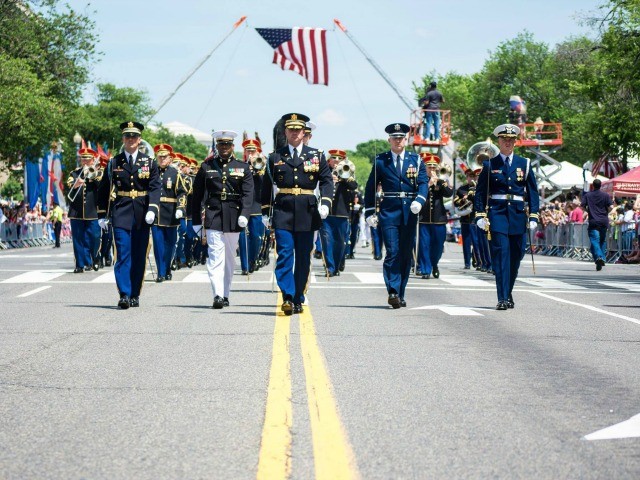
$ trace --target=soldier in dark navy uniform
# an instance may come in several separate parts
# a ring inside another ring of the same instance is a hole
[[[230,130],[222,130],[212,133],[216,143],[217,154],[203,162],[196,176],[193,186],[193,229],[198,236],[204,224],[208,247],[207,269],[213,292],[213,309],[220,309],[229,305],[230,289],[234,271],[236,251],[238,244],[239,232],[247,226],[253,201],[253,178],[250,167],[247,163],[237,160],[233,154],[234,140],[238,133]],[[204,222],[201,213],[204,209]]]
[[[258,268],[257,261],[264,238],[265,234],[265,228],[262,222],[261,201],[262,184],[266,170],[266,159],[262,156],[262,152],[260,142],[256,139],[247,138],[242,144],[246,156],[246,160],[249,164],[252,172],[254,186],[252,207],[247,228],[240,232],[239,245],[242,275],[246,275],[252,273]]]
[[[187,220],[191,220],[190,207],[192,192],[192,187],[191,166],[190,159],[176,152],[173,152],[174,166],[177,160],[177,167],[180,173],[179,181],[182,183],[182,187],[185,192],[185,201],[184,214],[179,220],[179,224],[177,232],[177,237],[176,250],[171,269],[178,269],[192,265],[187,257],[190,244],[189,235],[195,236],[191,225],[187,226]]]
[[[101,235],[101,231],[98,221],[98,209],[97,205],[98,197],[98,187],[103,173],[96,164],[98,153],[91,149],[83,148],[78,151],[81,163],[80,167],[71,172],[67,182],[69,189],[69,203],[68,216],[70,223],[75,261],[74,273],[81,273],[92,269],[99,270],[99,251]]]
[[[428,198],[419,215],[418,264],[418,269],[422,274],[422,279],[428,279],[432,273],[434,278],[440,278],[439,264],[444,248],[444,243],[446,239],[446,225],[448,221],[447,213],[444,204],[444,199],[452,196],[453,191],[446,179],[438,177],[438,170],[440,163],[440,157],[431,153],[426,152],[421,154],[429,179]]]
[[[286,315],[302,312],[310,272],[311,254],[313,248],[314,234],[321,226],[321,220],[328,216],[333,194],[333,182],[330,168],[322,151],[303,144],[304,129],[309,118],[304,115],[293,113],[282,116],[288,145],[270,154],[268,161],[268,171],[263,183],[262,198],[263,223],[267,226],[272,225],[274,229],[277,253],[275,276],[283,297],[282,310]],[[314,190],[319,182],[320,200],[316,196]],[[273,185],[278,187],[277,195],[273,195]]]
[[[368,225],[375,228],[380,222],[386,251],[383,269],[383,274],[388,293],[388,302],[394,309],[406,306],[404,297],[406,285],[410,275],[413,248],[415,243],[417,216],[427,199],[428,178],[423,163],[415,152],[405,151],[406,136],[410,129],[406,124],[397,123],[386,126],[385,131],[389,135],[390,151],[377,155],[366,186],[365,195],[365,214]],[[377,185],[381,185],[381,200],[376,202]]]
[[[362,197],[359,191],[356,189],[353,196],[353,205],[352,203],[349,224],[349,235],[345,252],[345,259],[355,259],[355,251],[359,235],[359,230],[360,216],[362,212]]]
[[[100,184],[98,204],[101,228],[106,228],[110,222],[113,226],[117,257],[114,269],[118,291],[121,296],[117,306],[122,309],[139,306],[139,297],[144,278],[148,251],[150,226],[158,214],[161,189],[157,163],[147,155],[138,150],[144,125],[130,121],[119,124],[123,134],[124,151],[112,158],[106,168]]]
[[[525,254],[527,228],[534,230],[537,226],[539,206],[539,199],[535,176],[529,160],[513,153],[516,140],[520,132],[519,126],[504,124],[495,128],[493,134],[498,137],[499,154],[493,158],[484,162],[476,190],[475,201],[477,225],[481,230],[488,230],[491,237],[490,241],[491,257],[496,279],[498,302],[496,309],[503,310],[515,307],[512,293],[521,260]],[[528,199],[528,213],[525,203]]]
[[[482,264],[481,250],[478,241],[478,231],[474,221],[475,217],[473,206],[478,175],[482,169],[473,170],[465,165],[464,170],[467,182],[459,187],[456,192],[453,202],[460,220],[461,229],[464,269],[471,269],[472,257],[476,265],[481,266]]]
[[[340,275],[340,268],[344,268],[343,265],[348,237],[351,213],[353,207],[354,197],[358,185],[354,178],[355,168],[351,172],[347,163],[340,163],[347,160],[346,151],[338,149],[327,150],[330,156],[328,160],[329,166],[333,170],[334,189],[333,199],[329,215],[323,220],[320,232],[327,274],[329,277]],[[342,170],[344,166],[348,166],[346,170]]]
[[[159,208],[159,213],[152,227],[153,249],[157,267],[157,275],[156,282],[160,283],[166,280],[171,280],[172,276],[170,268],[176,249],[178,227],[181,219],[185,216],[186,204],[186,194],[185,185],[179,172],[172,164],[173,156],[173,148],[167,144],[160,144],[153,147],[158,165],[161,187],[161,192]]]

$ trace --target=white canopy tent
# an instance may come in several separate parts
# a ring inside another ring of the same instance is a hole
[[[594,179],[589,170],[585,171],[583,176],[583,169],[567,161],[560,162],[561,169],[548,177],[551,182],[553,182],[563,190],[567,190],[573,187],[583,188],[585,179],[590,184]],[[554,165],[546,165],[541,167],[541,170],[548,174],[558,168]],[[539,187],[552,188],[549,182],[543,181],[539,183]],[[598,174],[599,179],[603,182],[609,179]]]

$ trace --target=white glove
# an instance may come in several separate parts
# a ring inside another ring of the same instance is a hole
[[[265,228],[269,229],[271,225],[271,223],[269,217],[265,215],[263,215],[262,218],[262,222],[265,227]]]
[[[378,219],[377,215],[374,214],[366,218],[366,222],[370,227],[375,228],[377,227],[378,223]]]
[[[203,227],[201,226],[203,225],[193,225],[192,227],[196,235],[199,235]]]
[[[145,217],[145,222],[150,225],[153,224],[153,223],[155,219],[155,213],[151,211],[148,211]]]
[[[410,206],[410,209],[413,214],[418,214],[420,211],[422,207],[422,205],[418,202],[413,200]]]
[[[176,210],[175,217],[176,219],[180,219],[183,218],[183,214],[182,210]]]
[[[106,218],[102,218],[98,220],[98,223],[101,229],[103,230],[107,230],[109,222],[110,221]]]
[[[478,219],[476,224],[479,229],[483,230],[486,228],[487,222],[485,218],[482,218]]]
[[[321,219],[326,219],[329,213],[329,208],[325,205],[320,205],[318,208],[318,209]]]
[[[534,230],[537,228],[537,222],[533,221],[529,221],[529,229],[533,231]]]
[[[238,225],[240,228],[244,228],[246,227],[248,223],[248,219],[244,216],[239,216],[238,219]]]

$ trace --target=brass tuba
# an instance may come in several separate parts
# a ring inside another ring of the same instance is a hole
[[[467,155],[467,164],[471,169],[475,165],[482,167],[484,161],[488,160],[498,155],[499,151],[498,147],[490,141],[490,138],[485,141],[476,143],[469,148]]]
[[[354,163],[347,159],[344,159],[338,163],[334,169],[334,172],[338,178],[338,179],[343,180],[347,180],[355,175],[355,167]]]

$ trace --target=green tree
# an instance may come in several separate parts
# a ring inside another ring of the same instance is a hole
[[[2,186],[0,192],[0,196],[7,198],[12,198],[19,201],[24,198],[23,192],[23,188],[20,182],[11,176]]]

